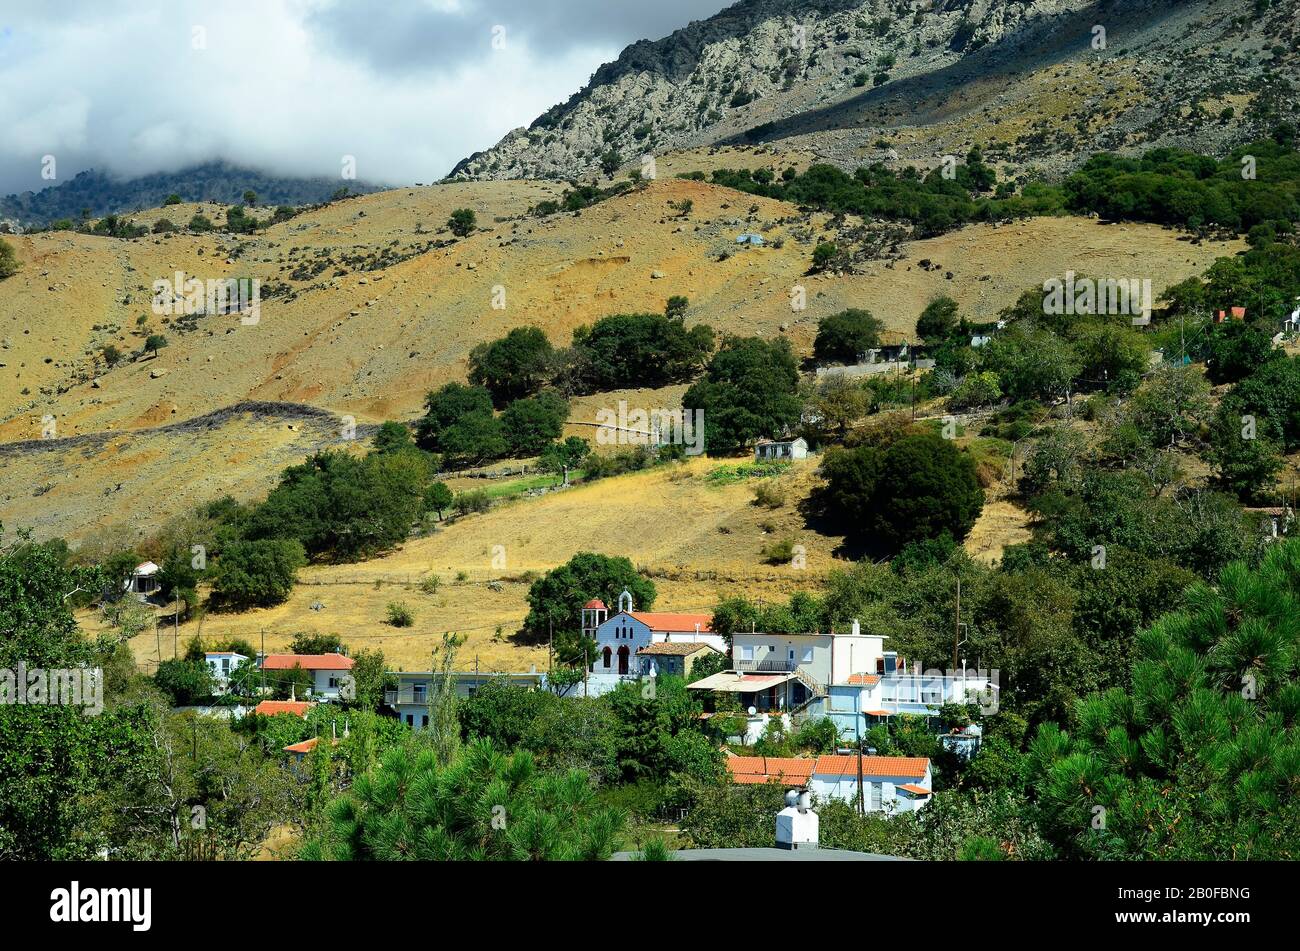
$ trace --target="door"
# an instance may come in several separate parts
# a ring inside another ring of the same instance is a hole
[[[608,670],[611,666],[611,656],[612,656],[610,647],[606,646],[603,650],[603,667]]]
[[[629,649],[625,644],[618,649],[618,674],[623,675],[628,673]]]

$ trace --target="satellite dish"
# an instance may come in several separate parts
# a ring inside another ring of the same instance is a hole
[[[756,714],[757,711],[755,706],[750,706],[748,709],[748,714],[752,716]]]

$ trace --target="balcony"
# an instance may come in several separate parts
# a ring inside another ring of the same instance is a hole
[[[395,706],[399,704],[428,704],[430,690],[426,689],[418,689],[411,687],[404,687],[397,690],[385,690],[384,695],[384,703],[389,706]]]
[[[763,672],[768,673],[794,673],[799,668],[796,663],[776,657],[769,656],[757,661],[751,660],[735,659],[733,669],[738,672],[745,673]]]

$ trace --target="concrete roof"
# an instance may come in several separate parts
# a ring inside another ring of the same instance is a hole
[[[869,861],[890,862],[897,861],[904,862],[913,860],[900,857],[844,850],[820,848],[790,850],[771,847],[767,848],[725,848],[677,850],[670,853],[674,861],[734,861],[741,862],[764,861],[821,862],[860,862]],[[611,856],[611,861],[631,861],[640,856],[639,852],[618,852]]]

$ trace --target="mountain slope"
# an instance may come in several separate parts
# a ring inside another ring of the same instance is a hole
[[[176,194],[184,200],[235,203],[240,202],[246,189],[256,192],[260,203],[270,205],[300,205],[324,202],[345,186],[352,195],[375,192],[378,187],[353,180],[280,177],[223,162],[211,162],[172,172],[157,173],[130,179],[117,179],[102,171],[88,170],[59,185],[0,198],[0,219],[10,219],[25,227],[47,225],[60,219],[78,221],[86,209],[94,217],[160,206],[169,195]]]
[[[1254,5],[1235,0],[1022,0],[858,0],[743,0],[714,17],[692,24],[659,41],[634,43],[614,62],[601,67],[584,89],[494,146],[457,164],[453,178],[566,178],[598,171],[609,152],[624,163],[668,150],[730,142],[779,142],[782,148],[806,148],[845,167],[892,158],[928,160],[978,144],[1005,162],[1028,167],[1078,164],[1090,151],[1181,144],[1217,153],[1297,112],[1294,86],[1300,50],[1300,0],[1264,0]]]

